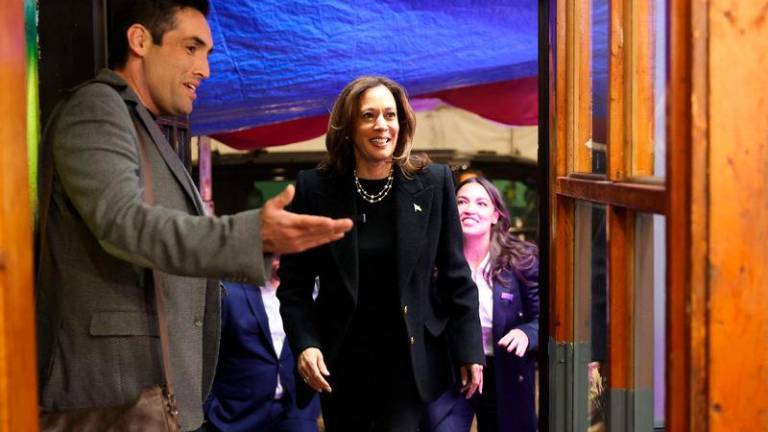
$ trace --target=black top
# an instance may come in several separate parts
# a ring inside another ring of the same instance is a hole
[[[350,335],[354,339],[374,336],[383,337],[397,337],[401,319],[399,312],[399,293],[397,293],[395,247],[395,208],[392,190],[384,199],[373,204],[366,201],[357,193],[356,200],[358,216],[356,226],[358,238],[359,278],[357,307]],[[362,186],[366,191],[382,191],[388,179],[374,180],[359,179]],[[356,330],[361,330],[361,334],[357,334]]]

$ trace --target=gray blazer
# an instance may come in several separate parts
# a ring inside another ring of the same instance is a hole
[[[217,357],[220,325],[220,292],[217,279],[223,278],[263,284],[264,272],[258,210],[222,217],[204,216],[203,205],[190,176],[137,96],[116,73],[105,69],[93,80],[77,88],[52,117],[44,138],[44,146],[52,146],[54,176],[46,239],[46,251],[37,284],[37,321],[42,409],[67,409],[121,404],[134,400],[143,388],[162,382],[156,312],[147,267],[162,271],[169,329],[172,370],[182,425],[185,430],[195,429],[203,422],[202,405],[210,389]],[[155,206],[143,204],[136,122],[146,141],[152,168]]]

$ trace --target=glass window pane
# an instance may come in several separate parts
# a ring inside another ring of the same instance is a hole
[[[638,214],[636,218],[635,231],[636,240],[635,261],[635,299],[634,304],[635,312],[634,335],[634,386],[636,393],[634,400],[634,411],[635,431],[651,431],[655,428],[664,427],[665,379],[665,272],[666,268],[665,243],[665,220],[662,215]]]
[[[665,177],[666,131],[667,46],[668,42],[667,7],[668,0],[652,0],[638,4],[636,16],[641,17],[633,23],[637,27],[633,32],[636,59],[635,72],[632,76],[632,91],[633,109],[637,110],[634,116],[635,120],[630,131],[633,145],[632,152],[632,175]]]
[[[666,109],[667,55],[668,32],[667,27],[667,0],[653,0],[655,6],[653,15],[654,19],[654,75],[655,126],[654,137],[654,176],[665,177],[666,150]]]
[[[575,363],[574,378],[576,421],[575,430],[584,430],[603,427],[607,416],[608,374],[608,339],[607,335],[608,317],[608,292],[606,258],[606,206],[583,201],[578,201],[576,209],[576,229],[574,262],[575,280],[574,317]]]
[[[607,167],[606,153],[608,113],[608,99],[609,43],[609,0],[591,0],[591,53],[592,123],[592,138],[586,145],[590,147],[592,164],[591,169],[593,173],[606,173]]]

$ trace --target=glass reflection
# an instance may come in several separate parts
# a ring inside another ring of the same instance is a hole
[[[577,202],[576,215],[575,261],[574,265],[576,288],[574,305],[576,353],[575,371],[576,407],[579,420],[577,430],[599,431],[604,430],[607,416],[608,376],[608,294],[606,255],[606,207],[602,205],[581,201]]]
[[[609,0],[591,0],[591,51],[592,123],[592,138],[587,144],[590,148],[592,163],[591,169],[593,173],[606,173],[607,122],[608,118],[608,89],[609,55]]]
[[[636,394],[634,410],[635,430],[651,430],[664,427],[665,379],[665,285],[666,258],[665,241],[665,220],[663,216],[646,214],[638,214],[636,219],[635,288],[634,360],[634,386]]]

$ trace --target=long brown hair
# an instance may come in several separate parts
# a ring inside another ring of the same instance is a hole
[[[508,287],[511,282],[510,274],[514,275],[525,285],[531,287],[538,285],[538,247],[534,243],[520,240],[510,232],[510,215],[498,190],[487,178],[477,176],[466,179],[458,185],[457,191],[467,184],[474,183],[479,184],[488,194],[495,209],[499,215],[498,221],[491,227],[490,265],[484,277],[490,280],[492,278],[500,282],[503,286]]]
[[[391,79],[381,76],[361,76],[346,85],[335,101],[330,118],[326,138],[327,159],[321,164],[321,168],[331,170],[341,174],[350,174],[355,167],[354,148],[353,138],[356,118],[361,98],[364,92],[374,87],[385,86],[395,97],[399,127],[398,139],[393,154],[394,163],[399,166],[405,176],[409,178],[430,163],[429,158],[424,154],[419,155],[411,154],[413,145],[412,141],[415,130],[416,120],[415,115],[408,100],[407,93],[403,87]]]

